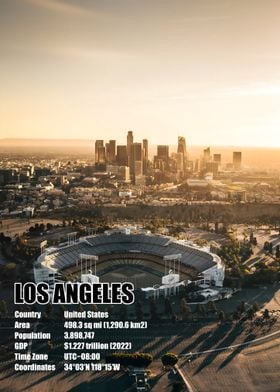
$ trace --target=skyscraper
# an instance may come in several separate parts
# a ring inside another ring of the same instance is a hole
[[[184,137],[180,136],[178,138],[178,143],[177,152],[178,154],[182,154],[183,164],[183,173],[185,174],[187,170],[187,157],[186,142]]]
[[[154,158],[154,167],[155,169],[160,171],[163,172],[169,169],[169,146],[167,145],[158,145],[157,148],[157,154]]]
[[[242,153],[240,152],[233,152],[233,165],[234,169],[239,170],[241,168],[242,160]]]
[[[186,142],[184,137],[180,136],[178,138],[178,142],[177,153],[182,153],[184,158],[186,158],[187,154],[186,147]]]
[[[102,158],[104,153],[104,159],[105,157],[105,151],[103,151],[104,147],[104,140],[96,140],[95,143],[95,163],[99,163],[102,154]]]
[[[163,160],[167,163],[168,163],[169,157],[169,146],[167,145],[158,145],[157,148],[157,155],[158,159],[162,159]]]
[[[102,164],[106,163],[106,151],[104,146],[100,146],[99,148],[98,146],[98,158],[97,162],[98,164]]]
[[[138,176],[143,174],[143,157],[142,144],[140,143],[133,143],[132,148],[132,155],[131,159],[132,163],[132,170],[131,174],[133,175],[137,175]]]
[[[130,168],[130,172],[131,174],[133,170],[132,157],[132,153],[133,137],[133,133],[132,131],[128,131],[127,138],[127,151],[128,161],[128,165]]]
[[[219,163],[217,164],[221,164],[221,154],[213,154],[213,161]]]
[[[210,147],[209,147],[203,150],[203,159],[205,164],[210,161],[211,158]]]
[[[147,174],[148,164],[148,141],[147,139],[143,139],[143,173],[146,174]]]
[[[120,166],[128,166],[127,145],[118,145],[117,148],[117,158],[116,156],[117,164]]]
[[[107,158],[110,163],[115,162],[116,158],[116,140],[109,140],[108,147],[108,151]]]

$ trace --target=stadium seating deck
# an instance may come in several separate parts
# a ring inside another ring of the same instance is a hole
[[[80,254],[96,255],[98,256],[108,254],[125,254],[133,251],[145,254],[149,254],[161,257],[174,254],[181,254],[182,258],[181,262],[187,266],[192,267],[200,273],[216,265],[213,255],[185,244],[174,241],[168,237],[157,235],[133,234],[116,233],[108,235],[103,234],[86,237],[86,240],[82,240],[69,246],[58,248],[47,256],[44,265],[59,270],[69,267],[77,262]]]

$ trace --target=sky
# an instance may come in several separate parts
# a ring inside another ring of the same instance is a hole
[[[148,138],[152,144],[175,144],[179,135],[185,136],[189,145],[232,145],[280,147],[280,0],[0,0],[0,138],[26,138],[117,139],[120,143],[125,142],[127,130],[133,130],[139,138]]]

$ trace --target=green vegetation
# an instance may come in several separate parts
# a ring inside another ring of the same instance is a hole
[[[151,354],[145,353],[136,353],[132,354],[120,353],[115,353],[108,355],[106,358],[106,362],[109,363],[118,363],[123,366],[127,367],[129,366],[138,367],[142,367],[146,368],[147,367],[151,364],[153,360],[153,356]]]
[[[178,361],[178,356],[176,354],[172,353],[165,353],[161,358],[162,363],[164,367],[169,366],[174,366]]]
[[[223,323],[225,320],[225,313],[222,311],[220,311],[218,317],[220,322]]]
[[[191,320],[192,318],[192,312],[190,307],[187,303],[185,299],[186,298],[182,298],[180,304],[180,312],[183,320]]]
[[[139,321],[143,320],[144,315],[143,310],[143,308],[141,302],[137,301],[135,303],[135,312],[137,320]]]
[[[154,299],[152,298],[150,298],[149,302],[150,312],[150,316],[152,321],[154,321],[158,320],[159,316],[158,316],[156,303]]]
[[[233,274],[240,275],[240,269],[243,262],[249,258],[252,254],[252,247],[249,241],[245,241],[243,242],[231,241],[231,244],[223,245],[217,252],[227,267],[232,269]]]
[[[8,311],[7,310],[7,305],[5,300],[1,300],[0,303],[0,315],[1,317],[5,317],[6,316]]]

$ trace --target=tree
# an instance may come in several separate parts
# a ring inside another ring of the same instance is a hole
[[[172,353],[165,353],[161,358],[161,359],[163,366],[173,366],[178,362],[178,358],[176,354]]]
[[[250,320],[251,320],[253,319],[255,315],[255,311],[254,311],[253,307],[250,307],[247,311],[247,315]]]
[[[143,320],[143,314],[144,316],[143,308],[141,302],[137,301],[135,304],[135,312],[137,320]]]
[[[222,311],[220,311],[218,317],[220,322],[223,323],[225,320],[225,313]]]
[[[112,315],[113,310],[113,306],[110,304],[108,304],[105,309],[106,311],[106,313],[107,311],[110,318]],[[96,308],[97,310],[97,305]]]
[[[215,222],[215,233],[219,233],[219,223],[217,222]]]
[[[265,309],[263,313],[263,319],[268,320],[270,317],[270,313],[268,309]]]
[[[233,320],[237,321],[236,322],[237,324],[238,320],[240,320],[240,315],[239,311],[235,310],[233,313]]]
[[[253,309],[255,313],[258,311],[259,311],[259,306],[257,302],[254,302],[252,306]]]
[[[270,242],[266,241],[265,240],[263,248],[265,252],[266,251],[269,251],[269,243]]]
[[[277,259],[280,258],[280,246],[278,245],[276,245],[276,251],[275,255]]]
[[[203,304],[198,303],[196,306],[196,310],[195,311],[199,316],[203,317],[205,314],[205,308]]]
[[[172,315],[172,322],[175,323],[179,320],[178,319],[177,315],[173,312]]]
[[[127,318],[127,307],[125,305],[121,305],[119,312],[119,316],[120,320],[125,321]]]
[[[164,304],[164,311],[167,316],[172,315],[173,312],[171,302],[169,297],[165,297]]]
[[[241,314],[245,312],[246,308],[245,306],[245,302],[243,301],[241,301],[237,308],[237,309]]]
[[[2,316],[6,316],[7,314],[7,305],[5,300],[1,300],[0,303],[0,315]]]
[[[207,311],[210,313],[217,313],[218,310],[216,305],[214,301],[213,302],[212,300],[208,302],[207,305]]]
[[[181,315],[183,320],[188,320],[192,319],[192,314],[190,306],[187,303],[185,299],[186,298],[182,298],[180,304],[180,309]]]
[[[175,381],[173,384],[172,392],[181,392],[185,391],[185,386],[183,382],[179,381]]]
[[[53,227],[52,223],[50,223],[48,222],[46,226],[46,229],[49,230],[53,228]]]
[[[254,242],[254,234],[252,230],[250,233],[250,240],[249,240],[252,245]]]
[[[8,262],[4,267],[3,273],[8,280],[13,280],[15,278],[16,274],[17,267],[15,263],[13,262]]]
[[[64,315],[65,309],[66,311],[65,305],[61,304],[57,307],[57,318],[60,319],[64,319]]]
[[[151,354],[145,353],[136,353],[132,354],[120,353],[112,353],[114,354],[109,354],[106,358],[106,362],[109,363],[118,363],[123,366],[144,367],[144,368],[150,365],[153,360],[153,356]]]
[[[154,299],[152,298],[151,297],[149,301],[150,311],[150,316],[152,320],[157,320],[158,317],[157,312],[156,304]]]

